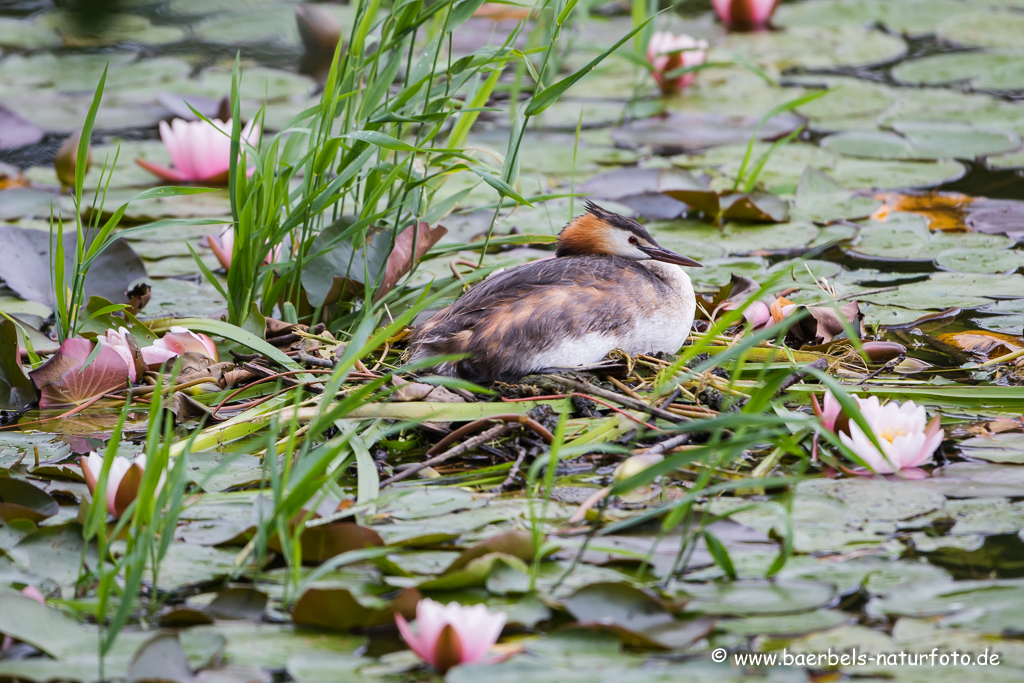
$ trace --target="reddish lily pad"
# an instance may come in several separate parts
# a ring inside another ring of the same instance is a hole
[[[303,561],[319,563],[345,552],[373,546],[383,546],[384,543],[379,534],[371,529],[348,522],[339,522],[324,525],[310,526],[303,530],[300,539]],[[279,537],[275,536],[270,541],[269,546],[280,553],[281,549]]]
[[[94,350],[95,343],[82,338],[69,338],[63,343],[59,351],[41,366],[28,374],[41,394],[40,407],[64,406],[81,403],[87,400],[124,387],[128,384],[128,367],[120,355],[111,347],[104,344],[89,365],[83,368]]]
[[[413,588],[402,589],[392,600],[379,597],[361,595],[357,597],[347,588],[314,588],[306,589],[296,604],[292,616],[293,622],[297,625],[314,626],[330,630],[343,631],[374,626],[379,626],[393,622],[395,613],[400,613],[409,620],[415,617],[416,605],[421,598],[420,592]]]

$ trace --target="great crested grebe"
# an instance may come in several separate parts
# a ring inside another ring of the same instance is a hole
[[[597,363],[615,348],[629,354],[666,352],[675,354],[689,335],[695,312],[695,297],[689,276],[680,266],[701,267],[700,263],[661,247],[644,227],[636,221],[605,210],[586,201],[586,213],[573,219],[558,235],[555,258],[531,262],[490,276],[448,307],[440,311],[412,332],[409,361],[450,354],[467,354],[464,359],[438,364],[433,372],[481,383],[512,381],[532,372]]]

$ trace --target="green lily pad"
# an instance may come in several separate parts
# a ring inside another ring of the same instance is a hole
[[[960,163],[948,160],[929,162],[863,159],[841,156],[813,145],[793,143],[778,149],[771,155],[760,176],[759,183],[775,194],[791,194],[796,192],[800,178],[807,167],[811,166],[828,173],[841,185],[851,188],[880,189],[897,189],[929,186],[958,179],[965,170]],[[711,150],[700,156],[688,160],[685,166],[699,168],[718,167],[721,173],[730,178],[737,172],[746,147],[730,146]],[[755,145],[753,155],[756,159],[767,150],[767,146]]]
[[[561,602],[567,611],[576,619],[579,626],[593,630],[608,630],[618,635],[625,645],[644,648],[669,649],[682,648],[710,632],[712,622],[705,620],[679,621],[667,609],[650,595],[640,590],[621,583],[600,583],[583,587]]]
[[[867,217],[879,206],[879,202],[872,197],[858,196],[847,190],[833,178],[824,172],[809,166],[804,170],[797,188],[794,214],[795,218],[817,222],[826,222],[838,220],[853,220]]]
[[[912,485],[925,487],[953,498],[1004,497],[1018,497],[1024,484],[1024,468],[1011,465],[998,465],[985,462],[957,462],[936,469],[930,478],[916,482]]]
[[[991,235],[980,233],[946,233],[930,231],[927,226],[927,219],[915,214],[895,213],[889,215],[885,221],[872,220],[861,227],[858,238],[848,251],[853,255],[881,261],[931,261],[950,249],[1009,250],[1014,241],[1001,235]]]
[[[805,612],[830,605],[835,596],[835,586],[818,581],[740,581],[729,583],[695,584],[685,583],[678,586],[692,597],[686,610],[711,615],[734,616],[746,616]]]
[[[1020,48],[1020,37],[1024,32],[1024,16],[1018,13],[1006,12],[982,12],[964,13],[948,17],[939,24],[936,32],[940,38],[966,46],[1016,49]]]
[[[851,622],[851,614],[837,610],[820,610],[818,611],[786,615],[756,616],[736,619],[722,620],[716,625],[719,630],[742,637],[781,636],[794,636],[834,628]]]
[[[720,228],[696,221],[655,222],[648,226],[654,236],[668,244],[675,240],[682,239],[698,242],[704,242],[722,249],[731,254],[746,254],[777,253],[799,250],[815,239],[819,233],[819,228],[808,222],[796,222],[760,225],[729,222]]]
[[[825,85],[833,90],[828,95],[812,101],[800,107],[797,112],[811,119],[811,127],[817,130],[834,131],[852,129],[873,129],[876,125],[876,119],[897,101],[899,94],[898,90],[882,84],[849,78],[826,77],[815,75],[794,77],[795,81],[812,85]]]
[[[897,101],[878,117],[877,123],[886,128],[897,122],[959,123],[977,127],[1015,130],[1020,134],[1024,128],[1024,111],[1014,103],[986,94],[960,92],[956,90],[935,88],[900,88],[892,90]]]
[[[65,43],[88,46],[108,46],[123,43],[150,45],[161,45],[183,41],[187,33],[183,28],[164,24],[156,25],[145,17],[133,14],[119,14],[110,16],[95,33],[83,31],[79,25],[70,17],[61,12],[57,12],[41,16],[40,23],[50,26],[61,34]]]
[[[895,2],[884,0],[812,0],[796,4],[787,4],[780,6],[773,19],[774,24],[785,27],[816,26],[844,27],[854,23],[867,27],[879,23],[896,32],[913,35],[932,34],[943,19],[963,12],[964,4],[951,0],[902,0]]]
[[[935,272],[927,280],[901,285],[897,292],[867,293],[858,298],[865,301],[920,310],[934,309],[938,301],[943,307],[974,308],[990,303],[991,299],[1003,297],[1016,297],[1024,286],[1024,276],[1016,274],[1008,275],[972,273]]]
[[[964,125],[915,122],[895,122],[892,127],[898,132],[870,131],[847,131],[827,137],[821,142],[824,148],[847,156],[882,159],[931,159],[954,158],[972,159],[976,157],[1008,152],[1019,148],[1021,143],[1020,137],[1012,131],[987,130]]]
[[[826,495],[842,502],[849,507],[850,513],[865,520],[878,521],[893,521],[911,518],[933,511],[942,507],[945,501],[943,496],[912,487],[903,482],[874,479],[850,478],[846,479],[818,479],[802,482],[798,487],[800,492]]]
[[[944,622],[984,633],[999,634],[1019,634],[1024,631],[1019,619],[1020,610],[1024,609],[1024,580],[1011,580],[969,581],[932,581],[904,584],[883,597],[872,600],[866,608],[870,615],[880,616],[943,617]]]
[[[806,119],[791,113],[781,114],[772,118],[759,129],[760,116],[745,116],[714,114],[685,114],[671,112],[665,115],[632,122],[612,132],[615,143],[629,147],[650,147],[656,154],[667,155],[677,154],[724,145],[730,145],[749,140],[756,130],[758,139],[771,141],[785,136],[804,125]]]
[[[730,33],[715,47],[738,52],[755,63],[782,71],[791,67],[826,68],[838,66],[863,66],[887,62],[898,58],[906,52],[906,45],[901,39],[884,33],[847,25],[833,27],[815,25],[811,26],[796,26],[784,31],[767,31],[748,33]],[[814,51],[806,49],[807,45],[815,45]]]
[[[936,265],[944,270],[963,272],[982,273],[1011,273],[1016,271],[1024,265],[1024,254],[1019,250],[972,248],[954,248],[941,252],[935,260]]]
[[[1002,90],[1015,90],[1024,88],[1024,54],[1012,52],[978,52],[972,53],[941,54],[903,62],[892,70],[893,76],[899,81],[910,84],[935,85],[962,82],[979,89]]]
[[[230,11],[260,11],[278,5],[299,4],[300,0],[172,0],[168,3],[167,10],[172,14],[192,16],[209,14]]]
[[[1024,168],[1024,151],[989,157],[986,161],[990,167],[999,169],[1006,168]]]
[[[0,20],[0,46],[17,49],[35,49],[56,47],[60,45],[60,38],[55,30],[43,21],[3,17]]]
[[[990,436],[969,438],[959,444],[962,453],[965,457],[983,460],[996,463],[1024,464],[1024,434],[1016,433],[1001,433]]]

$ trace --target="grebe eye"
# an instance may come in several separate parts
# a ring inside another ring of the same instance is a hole
[[[639,242],[638,238],[635,236],[631,236],[627,239],[630,244],[637,245]]]

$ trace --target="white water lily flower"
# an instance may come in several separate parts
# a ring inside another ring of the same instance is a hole
[[[897,472],[902,469],[917,467],[930,461],[933,454],[943,440],[944,433],[940,426],[940,418],[936,415],[929,424],[924,407],[916,405],[913,401],[880,403],[877,396],[857,400],[862,415],[882,448],[882,453],[877,449],[862,429],[852,419],[849,423],[849,434],[840,431],[839,438],[875,472],[884,474]]]

